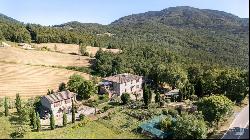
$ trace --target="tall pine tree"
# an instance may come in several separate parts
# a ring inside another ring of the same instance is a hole
[[[15,104],[17,112],[19,115],[21,112],[21,99],[19,93],[17,93],[16,96],[16,100]]]
[[[151,102],[152,97],[152,93],[150,89],[145,85],[143,89],[143,98],[145,106],[148,107],[148,106]]]
[[[8,100],[6,96],[5,99],[4,104],[5,112],[5,116],[8,116],[9,114],[9,109]]]
[[[39,132],[41,129],[41,125],[39,113],[37,111],[36,116],[36,120],[37,124],[36,122],[37,126],[37,131]]]
[[[34,108],[31,114],[31,124],[33,128],[33,129],[37,129],[37,126],[36,113]]]
[[[54,130],[55,128],[55,122],[54,115],[51,111],[50,116],[50,124],[51,130]]]
[[[66,126],[67,124],[67,116],[65,112],[63,114],[63,126]]]
[[[75,107],[73,99],[72,102],[72,123],[75,123]]]

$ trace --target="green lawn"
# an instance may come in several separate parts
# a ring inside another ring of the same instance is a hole
[[[12,126],[9,121],[7,117],[2,117],[4,116],[0,117],[0,139],[6,139],[10,138],[9,135],[12,131],[13,130]]]
[[[42,139],[51,138],[77,138],[96,139],[108,138],[113,139],[123,139],[127,138],[132,139],[136,139],[143,138],[139,135],[137,135],[130,132],[123,132],[121,133],[111,128],[106,127],[106,126],[101,123],[97,121],[93,121],[88,123],[84,126],[82,127],[72,127],[75,125],[71,124],[64,128],[58,128],[52,131],[48,130],[49,131],[35,132],[30,132],[26,134],[24,138],[33,139],[37,139],[44,138]]]

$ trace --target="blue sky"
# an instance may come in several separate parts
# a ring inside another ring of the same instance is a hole
[[[165,8],[179,6],[190,6],[203,9],[210,9],[223,11],[231,13],[240,17],[249,18],[249,0],[0,0],[0,13],[4,14],[20,21],[27,23],[35,23],[43,25],[52,25],[64,23],[70,21],[77,21],[85,23],[93,23],[108,24],[117,19],[121,17],[133,14],[146,12],[149,11],[157,11],[161,10]]]

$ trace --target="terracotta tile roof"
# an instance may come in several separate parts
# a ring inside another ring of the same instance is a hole
[[[61,92],[57,92],[53,94],[43,96],[42,98],[46,98],[50,103],[53,103],[67,99],[69,99],[77,94],[74,93],[69,91],[63,91]]]
[[[104,78],[104,80],[118,83],[124,83],[129,82],[133,80],[139,80],[139,79],[143,77],[141,76],[135,75],[127,73],[122,73],[124,74],[120,74],[112,76],[111,76]]]

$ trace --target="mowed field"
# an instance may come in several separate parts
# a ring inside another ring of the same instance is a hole
[[[60,52],[65,53],[69,53],[67,54],[72,53],[79,54],[79,46],[75,44],[71,44],[55,43],[49,43],[33,44],[35,43],[31,44],[35,47],[40,48],[45,47],[45,46],[53,51],[57,51]],[[96,53],[99,49],[99,47],[95,47],[87,46],[86,48],[88,53],[93,55],[97,54]],[[114,53],[118,53],[122,50],[116,49],[111,49],[101,48],[105,51],[109,51]],[[55,49],[56,47],[56,50]]]
[[[68,70],[62,68],[58,68],[46,67],[47,66],[82,66],[86,67],[91,66],[89,62],[92,58],[85,56],[81,56],[79,61],[79,56],[54,52],[44,51],[30,50],[26,50],[16,47],[0,47],[0,98],[6,96],[10,97],[14,97],[16,93],[20,93],[21,97],[33,97],[37,95],[45,95],[48,89],[53,89],[54,91],[58,89],[58,85],[62,82],[67,82],[69,77],[75,73],[82,75],[86,80],[90,79],[91,75],[84,73]]]
[[[60,53],[47,51],[28,50],[20,49],[22,48],[10,47],[0,47],[0,62],[5,62],[21,64],[43,65],[50,66],[90,66],[90,65],[89,61],[92,59],[90,57],[84,56],[73,55]]]
[[[33,97],[39,95],[44,95],[46,94],[48,89],[54,89],[55,92],[58,88],[58,85],[62,82],[67,82],[69,77],[75,73],[82,75],[86,80],[90,79],[90,75],[83,73],[78,72],[64,69],[53,68],[49,67],[35,66],[24,65],[20,64],[13,64],[1,63],[0,61],[0,98],[6,96],[11,97],[15,97],[15,93],[20,93],[21,96],[25,98],[29,97]]]

